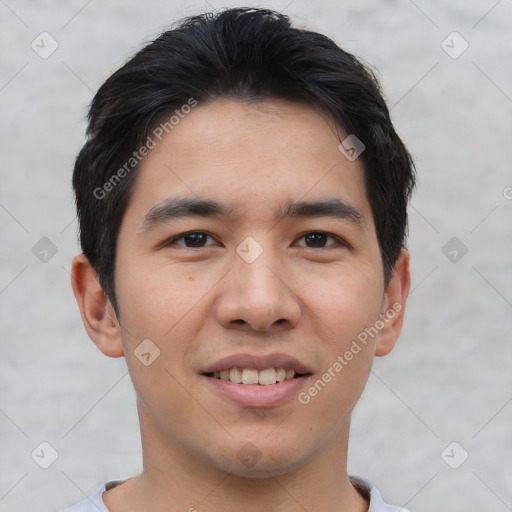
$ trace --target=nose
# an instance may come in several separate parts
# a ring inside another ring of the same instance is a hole
[[[231,270],[220,283],[219,294],[214,307],[217,320],[223,327],[230,329],[237,329],[243,331],[253,331],[274,333],[294,328],[298,323],[301,313],[300,301],[293,289],[293,283],[290,273],[286,271],[285,266],[269,251],[264,251],[252,264],[245,261],[237,255],[234,256],[235,260]]]

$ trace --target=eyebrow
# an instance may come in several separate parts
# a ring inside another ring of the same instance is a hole
[[[169,198],[162,203],[150,209],[143,218],[142,225],[142,231],[149,231],[160,225],[177,219],[196,216],[205,218],[222,217],[233,219],[238,218],[238,207],[211,200],[186,198]],[[297,218],[316,217],[330,217],[348,220],[362,227],[366,225],[365,218],[361,211],[348,203],[338,198],[311,202],[301,201],[297,202],[290,200],[282,207],[278,208],[274,215],[277,221],[290,217]]]

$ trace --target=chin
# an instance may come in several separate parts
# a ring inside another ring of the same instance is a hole
[[[277,476],[295,471],[305,464],[307,457],[302,453],[297,453],[297,445],[288,447],[266,446],[261,450],[252,442],[241,443],[241,447],[237,450],[229,450],[229,454],[218,454],[219,456],[211,461],[217,468],[243,478],[257,478],[262,479]]]

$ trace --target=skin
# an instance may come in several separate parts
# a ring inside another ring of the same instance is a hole
[[[125,356],[137,396],[144,461],[143,472],[102,495],[111,512],[191,510],[206,511],[367,511],[368,504],[347,479],[347,447],[351,413],[366,384],[374,357],[390,353],[400,333],[410,280],[408,252],[403,248],[388,286],[384,286],[382,264],[375,229],[363,182],[363,170],[361,160],[350,161],[337,148],[345,136],[323,114],[304,104],[275,99],[250,105],[234,99],[224,99],[194,108],[150,153],[142,164],[119,234],[115,273],[115,286],[119,309],[118,319],[98,282],[97,276],[84,255],[75,256],[72,267],[72,284],[86,330],[101,351],[112,358]],[[398,302],[403,307],[308,404],[301,404],[295,395],[283,404],[267,408],[247,408],[229,402],[208,386],[198,370],[223,357],[242,352],[260,355],[281,351],[309,364],[314,373],[300,391],[306,390],[349,348],[354,339]],[[178,219],[144,230],[143,215],[169,197],[207,198],[237,206],[238,219],[190,217]],[[363,223],[329,217],[274,219],[274,210],[289,200],[322,200],[338,197],[361,212]],[[133,353],[143,339],[150,339],[160,350],[160,355],[149,367],[142,364]],[[246,263],[235,249],[249,235],[261,245],[263,252],[253,263]],[[201,247],[187,247],[185,238],[164,246],[164,242],[187,231],[206,232]],[[255,446],[261,458],[248,468],[237,454],[248,441]],[[329,237],[317,247],[304,234],[320,231],[340,237],[345,245]]]

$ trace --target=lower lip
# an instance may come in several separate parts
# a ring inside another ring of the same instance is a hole
[[[216,392],[233,402],[243,407],[257,407],[261,408],[277,406],[298,395],[300,389],[310,377],[310,375],[295,378],[270,385],[254,385],[238,384],[223,380],[205,376],[202,376],[213,389]]]

